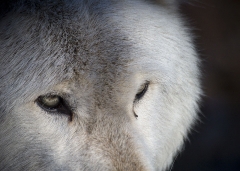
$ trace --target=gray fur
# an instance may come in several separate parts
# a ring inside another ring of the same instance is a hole
[[[170,165],[175,154],[179,150],[188,131],[195,119],[198,108],[197,103],[200,95],[198,62],[191,38],[179,15],[174,1],[151,1],[131,0],[127,1],[107,0],[61,0],[53,1],[22,0],[15,4],[2,15],[0,22],[0,147],[0,170],[105,170],[126,170],[131,171],[164,170]],[[48,93],[57,94],[65,99],[73,112],[73,118],[71,122],[67,116],[48,113],[38,106],[35,100],[40,96]],[[134,99],[139,88],[146,81],[150,82],[148,90],[143,98],[135,104]],[[134,112],[138,114],[138,119],[134,117]]]

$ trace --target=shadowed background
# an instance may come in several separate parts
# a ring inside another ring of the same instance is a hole
[[[193,31],[196,36],[196,43],[202,62],[203,77],[202,78],[202,84],[205,94],[201,106],[201,112],[200,117],[201,121],[194,129],[190,136],[190,141],[187,141],[184,151],[178,156],[171,171],[240,171],[240,0],[192,0],[181,4],[181,10],[193,27]]]

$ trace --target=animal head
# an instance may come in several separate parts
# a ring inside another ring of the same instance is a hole
[[[199,73],[197,56],[192,43],[191,37],[178,12],[174,1],[150,1],[132,0],[126,1],[104,0],[60,0],[54,1],[22,0],[12,4],[8,4],[9,9],[0,17],[0,124],[0,170],[120,170],[137,171],[164,170],[170,165],[174,156],[180,148],[187,133],[196,117],[197,105],[201,91],[199,87]]]

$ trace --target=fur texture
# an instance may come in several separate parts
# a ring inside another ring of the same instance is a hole
[[[0,170],[4,171],[13,170],[59,170],[112,171],[116,170],[141,171],[165,170],[171,163],[176,153],[180,149],[190,127],[195,120],[198,107],[197,103],[200,95],[198,61],[189,32],[178,13],[175,1],[109,0],[23,0],[8,6],[10,8],[1,16],[0,25],[0,115]],[[67,102],[73,114],[72,120],[60,113],[47,112],[35,102],[38,97],[49,93],[60,96]],[[145,95],[136,102],[135,97],[141,87],[146,81],[150,83]]]

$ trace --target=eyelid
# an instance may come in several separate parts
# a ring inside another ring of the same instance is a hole
[[[147,81],[142,85],[144,86],[142,90],[136,94],[135,99],[135,101],[138,101],[139,100],[144,96],[148,89],[150,83],[151,82]]]

